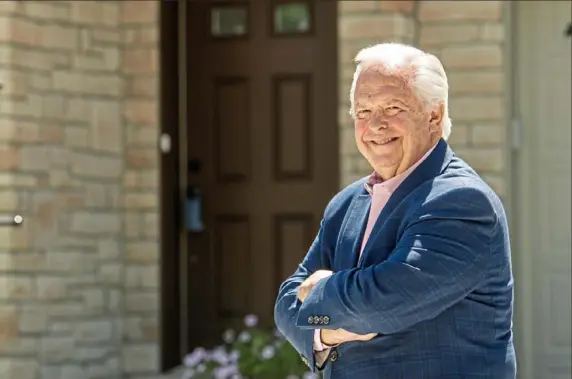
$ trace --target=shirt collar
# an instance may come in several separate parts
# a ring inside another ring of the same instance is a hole
[[[413,165],[403,172],[396,176],[384,181],[379,174],[375,171],[371,174],[365,184],[364,183],[365,188],[370,195],[373,195],[378,188],[383,189],[389,193],[393,193],[406,178],[428,157],[433,151],[437,145],[436,143],[424,156]]]

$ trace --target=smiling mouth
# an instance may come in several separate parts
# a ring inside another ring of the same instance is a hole
[[[387,145],[397,140],[399,138],[397,137],[391,137],[393,138],[382,139],[384,140],[370,141],[375,145],[380,146]]]

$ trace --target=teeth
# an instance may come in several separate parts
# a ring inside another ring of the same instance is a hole
[[[384,140],[378,141],[377,140],[376,144],[381,145],[388,143],[394,139],[395,138],[389,138]]]

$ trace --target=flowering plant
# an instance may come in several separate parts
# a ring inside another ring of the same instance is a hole
[[[245,329],[239,332],[230,329],[223,333],[223,344],[211,350],[207,350],[199,347],[185,357],[184,362],[185,369],[183,379],[319,379],[319,375],[309,372],[296,351],[277,330],[273,333],[257,327],[259,318],[255,315],[249,315],[244,318]]]

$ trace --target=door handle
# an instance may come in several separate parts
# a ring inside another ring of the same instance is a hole
[[[12,215],[0,214],[0,226],[7,226],[11,227],[20,226],[23,222],[23,217],[19,215]]]

